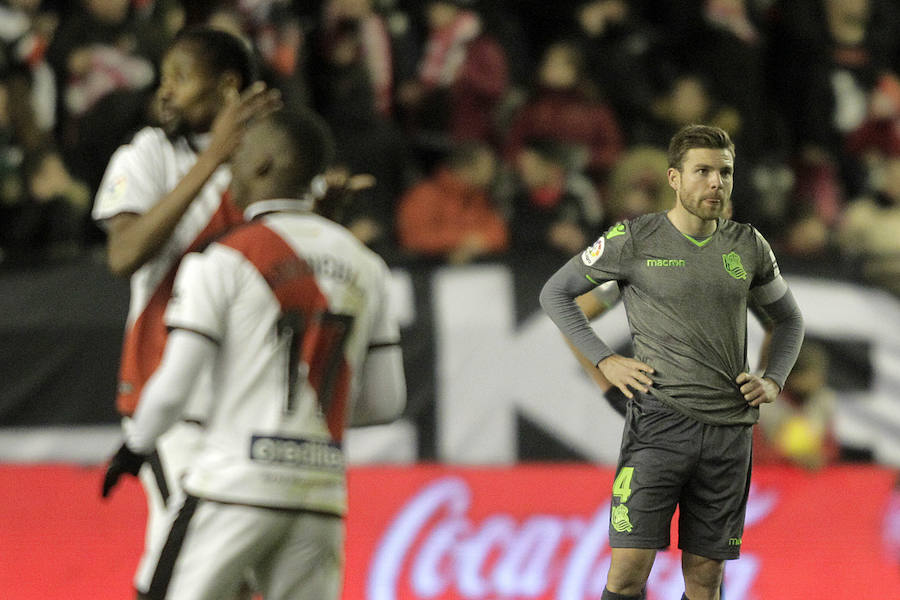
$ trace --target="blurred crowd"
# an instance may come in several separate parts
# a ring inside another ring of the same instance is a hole
[[[701,122],[721,126],[732,134],[737,146],[734,219],[754,223],[773,244],[780,259],[830,273],[844,273],[900,294],[900,6],[893,0],[407,0],[73,0],[0,0],[0,256],[7,265],[33,264],[102,250],[103,234],[88,218],[93,198],[110,154],[140,127],[153,122],[153,99],[161,54],[181,27],[207,24],[239,34],[258,56],[266,82],[281,89],[285,103],[312,106],[328,121],[337,139],[339,167],[375,176],[375,185],[361,192],[343,214],[344,225],[391,262],[416,260],[460,264],[485,258],[524,261],[541,280],[613,222],[670,205],[665,150],[669,137],[683,124]]]

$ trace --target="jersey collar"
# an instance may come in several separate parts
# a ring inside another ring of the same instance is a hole
[[[277,199],[257,201],[247,207],[244,212],[244,217],[247,222],[265,214],[279,212],[299,212],[306,213],[311,212],[314,202],[310,197],[303,199]]]
[[[184,137],[184,139],[190,149],[196,154],[198,154],[209,147],[212,135],[208,133],[203,133],[199,134],[189,134]]]

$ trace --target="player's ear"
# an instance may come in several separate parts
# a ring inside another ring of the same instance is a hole
[[[681,174],[679,170],[675,168],[669,168],[667,171],[667,177],[669,185],[673,190],[678,191],[680,186]]]
[[[269,154],[264,155],[266,156],[261,156],[254,170],[255,177],[265,177],[271,170],[274,165],[274,158]]]

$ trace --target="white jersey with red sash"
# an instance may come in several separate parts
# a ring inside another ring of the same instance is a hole
[[[159,252],[132,275],[130,283],[131,296],[120,367],[117,408],[124,415],[131,415],[136,407],[142,388],[158,366],[165,346],[166,332],[163,317],[179,263],[187,252],[200,249],[232,226],[243,221],[241,214],[226,197],[231,178],[229,167],[223,165],[212,175],[181,219],[170,238]],[[208,136],[197,136],[189,141],[184,137],[171,141],[161,129],[148,127],[138,132],[130,143],[119,148],[112,157],[105,173],[93,207],[92,217],[100,223],[121,213],[144,214],[175,187],[196,162],[195,148],[208,144]]]
[[[396,322],[386,318],[388,269],[383,260],[360,243],[343,227],[308,212],[275,212],[260,217],[228,234],[201,254],[192,254],[183,261],[166,316],[167,326],[202,334],[219,345],[213,369],[213,401],[201,450],[188,471],[183,485],[189,494],[211,500],[257,506],[306,509],[342,515],[346,509],[345,467],[340,442],[369,346],[383,340],[397,340]],[[251,208],[277,210],[298,204],[292,200],[255,203]]]

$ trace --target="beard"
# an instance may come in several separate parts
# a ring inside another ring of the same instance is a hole
[[[179,118],[170,118],[160,122],[161,127],[169,140],[173,141],[181,137],[184,137],[191,133],[190,129],[186,124],[184,120]]]
[[[706,202],[704,198],[699,199],[693,202],[682,202],[683,206],[688,212],[703,220],[709,221],[718,219],[723,215],[727,200],[724,198],[718,197],[719,202],[715,204],[710,204]]]
[[[169,140],[174,140],[190,132],[189,131],[180,113],[171,106],[164,102],[157,99],[153,103],[152,111],[154,120],[159,127],[164,131]]]
[[[161,103],[157,105],[155,112],[156,121],[169,139],[173,141],[176,139],[208,131],[211,122],[193,123],[185,112],[174,107]]]

